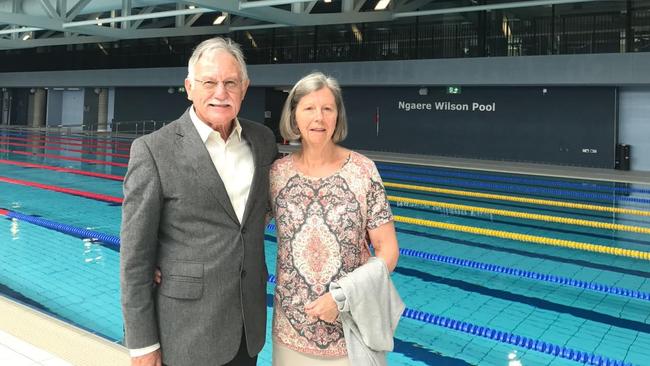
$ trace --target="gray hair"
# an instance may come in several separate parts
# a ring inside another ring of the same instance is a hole
[[[297,82],[291,90],[285,102],[279,124],[280,133],[285,140],[292,141],[298,141],[301,137],[300,132],[297,125],[295,116],[296,108],[300,100],[305,96],[311,93],[322,89],[326,87],[331,91],[335,99],[337,110],[337,117],[336,126],[332,138],[333,142],[337,143],[344,140],[347,135],[348,130],[346,113],[343,102],[341,89],[337,81],[333,78],[327,76],[320,72],[314,72],[304,77]]]
[[[248,80],[247,70],[243,53],[239,45],[229,38],[213,37],[215,38],[208,39],[200,43],[195,49],[188,62],[188,73],[187,77],[193,85],[194,81],[194,70],[195,66],[202,57],[214,54],[215,53],[224,51],[230,53],[237,61],[240,67],[240,76],[243,82],[244,81]]]

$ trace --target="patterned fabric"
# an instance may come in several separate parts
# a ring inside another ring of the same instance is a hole
[[[343,166],[332,175],[321,178],[308,177],[299,172],[293,165],[293,154],[274,162],[270,172],[271,200],[277,228],[278,249],[276,270],[277,276],[273,324],[273,334],[276,341],[293,350],[307,354],[328,357],[346,356],[346,346],[340,321],[333,324],[311,318],[304,311],[304,306],[327,292],[330,283],[339,279],[365,263],[370,257],[367,230],[376,228],[392,220],[392,215],[379,173],[371,160],[352,151]]]

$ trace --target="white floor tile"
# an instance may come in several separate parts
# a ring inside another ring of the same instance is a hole
[[[12,335],[0,330],[0,365],[15,366],[38,366],[42,365],[55,366],[71,366],[70,364],[63,361],[51,354],[13,336]],[[43,362],[49,362],[47,364]]]
[[[51,358],[53,359],[45,360],[40,362],[39,365],[44,366],[73,366],[73,365],[67,362],[57,358]]]

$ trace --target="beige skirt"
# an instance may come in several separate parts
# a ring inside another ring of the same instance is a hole
[[[290,349],[279,343],[274,341],[273,343],[272,356],[272,366],[350,366],[350,364],[347,357],[335,358],[325,358],[316,356],[312,356],[300,353]]]

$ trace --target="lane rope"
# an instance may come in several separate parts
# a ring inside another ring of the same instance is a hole
[[[606,206],[589,204],[575,203],[571,202],[530,198],[497,194],[476,192],[414,185],[389,182],[384,181],[384,186],[390,188],[411,190],[451,195],[507,201],[514,202],[576,209],[605,212],[643,216],[650,216],[650,211]]]
[[[70,157],[59,155],[52,154],[36,153],[21,151],[17,151],[4,149],[0,149],[0,152],[22,155],[49,158],[59,160],[65,160],[81,162],[96,164],[101,165],[108,165],[120,167],[128,167],[128,163],[121,163],[90,159]]]
[[[430,324],[499,342],[513,345],[562,358],[592,365],[610,365],[633,366],[633,364],[592,353],[576,350],[569,347],[559,346],[551,343],[488,327],[479,326],[474,324],[414,309],[406,308],[401,317],[425,323]],[[96,231],[75,227],[71,225],[57,223],[49,220],[2,209],[0,209],[0,213],[10,218],[21,220],[80,238],[95,240],[119,248],[120,244],[119,237],[101,233]],[[276,276],[269,273],[268,283],[276,284]]]
[[[400,216],[395,215],[394,220],[398,222],[439,229],[455,231],[500,238],[524,242],[554,246],[610,255],[646,260],[650,260],[650,252],[639,251],[630,249],[618,248],[601,245],[532,235],[468,226],[415,218]]]
[[[578,199],[588,199],[612,202],[621,201],[646,204],[650,204],[650,199],[631,197],[625,197],[599,193],[589,193],[557,189],[521,186],[506,184],[502,184],[467,181],[459,179],[449,178],[437,178],[395,173],[384,173],[380,175],[385,178],[435,184],[451,185],[455,186],[493,190],[515,192],[531,195],[544,195],[563,196]]]
[[[124,200],[122,198],[113,196],[78,190],[74,189],[50,185],[43,184],[35,182],[28,181],[9,178],[0,176],[0,182],[31,187],[62,193],[78,196],[111,203],[117,203],[121,204]]]
[[[516,183],[521,184],[554,186],[582,190],[593,190],[607,192],[615,191],[624,194],[628,194],[632,192],[641,193],[650,193],[650,189],[644,189],[601,185],[591,182],[586,184],[546,179],[542,179],[502,176],[490,174],[482,174],[444,169],[439,169],[408,167],[385,163],[376,163],[378,170],[387,170],[419,174],[447,177],[449,176],[468,179],[477,179]],[[517,173],[507,173],[511,175]]]
[[[633,232],[637,233],[650,234],[650,228],[637,226],[617,224],[604,222],[572,218],[530,213],[497,209],[440,202],[388,195],[390,201],[409,204],[450,209],[461,210],[508,217],[520,218],[524,219],[573,225],[604,229]]]
[[[76,169],[53,166],[32,163],[28,163],[8,160],[0,159],[0,164],[5,164],[19,166],[29,168],[41,169],[74,174],[94,177],[98,178],[114,180],[119,181],[123,181],[124,177],[120,175],[115,175],[102,173],[92,172],[81,170]]]

